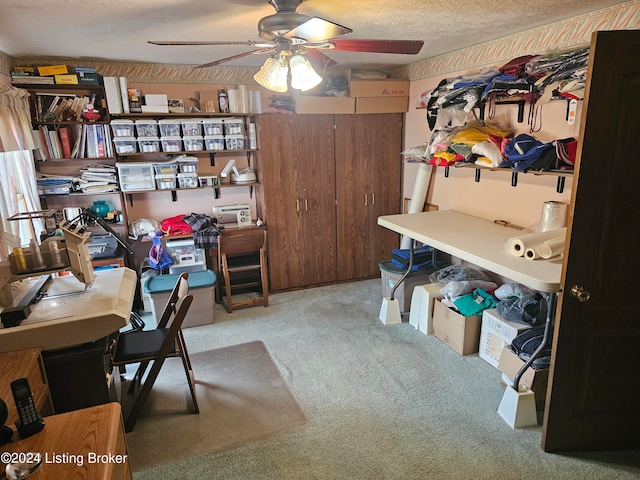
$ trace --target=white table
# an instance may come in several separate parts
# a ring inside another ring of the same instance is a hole
[[[530,260],[510,254],[504,246],[509,238],[522,235],[522,231],[497,224],[487,220],[450,210],[380,216],[377,224],[449,254],[535,290],[552,293],[560,290],[562,259],[558,258],[547,260]]]
[[[115,269],[96,272],[96,279],[88,289],[82,293],[73,293],[84,290],[85,285],[72,276],[55,278],[50,279],[45,286],[47,293],[55,298],[44,298],[31,306],[31,314],[16,327],[4,328],[0,325],[0,352],[39,347],[44,351],[66,348],[95,341],[117,331],[128,324],[136,287],[137,277],[133,270],[126,268]]]

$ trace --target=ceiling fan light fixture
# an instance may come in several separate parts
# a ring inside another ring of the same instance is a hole
[[[292,88],[304,91],[310,90],[322,82],[322,78],[313,68],[308,60],[301,55],[297,54],[292,56],[289,62],[289,66],[291,73],[291,84]]]
[[[277,59],[270,56],[265,62],[258,72],[253,77],[257,83],[266,88],[273,91],[282,93],[288,90],[287,80],[288,72],[288,67]]]

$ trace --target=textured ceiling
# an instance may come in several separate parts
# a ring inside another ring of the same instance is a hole
[[[69,58],[124,62],[143,62],[184,65],[198,65],[254,49],[246,46],[156,46],[148,44],[146,40],[232,40],[237,41],[258,40],[257,22],[263,17],[276,12],[265,0],[3,0],[0,6],[0,51],[16,59],[43,58]],[[404,65],[511,34],[624,2],[617,0],[305,0],[298,9],[299,13],[323,18],[347,26],[354,31],[347,37],[361,39],[397,39],[424,40],[425,44],[418,56],[332,52],[327,54],[344,67],[381,68]],[[224,66],[260,66],[264,61],[265,55],[251,55],[229,63]]]

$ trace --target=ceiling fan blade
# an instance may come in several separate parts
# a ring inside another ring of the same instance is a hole
[[[351,29],[318,17],[313,17],[284,34],[283,37],[289,39],[299,38],[305,40],[309,43],[313,43],[349,33],[352,33]]]
[[[423,41],[405,40],[375,40],[353,39],[332,39],[328,41],[335,45],[334,50],[341,51],[399,54],[415,54],[419,53],[424,43]]]
[[[261,41],[148,41],[148,43],[156,45],[171,46],[179,46],[183,45],[192,46],[198,46],[217,45],[221,46],[228,45],[242,45],[260,47],[268,47],[273,45],[267,42]]]
[[[268,48],[264,48],[247,52],[232,56],[221,59],[194,67],[195,68],[205,68],[218,65],[224,63],[244,57],[249,55],[256,54],[263,54],[272,52],[276,50],[276,47],[270,47]]]
[[[314,48],[309,48],[304,50],[306,50],[306,54],[309,61],[312,65],[316,72],[324,72],[326,68],[330,67],[338,63],[323,53],[319,50]]]

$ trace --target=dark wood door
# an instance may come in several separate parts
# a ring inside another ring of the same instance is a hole
[[[261,142],[261,164],[263,182],[264,214],[267,223],[270,287],[272,291],[279,291],[311,285],[336,281],[335,252],[335,190],[334,167],[333,115],[262,115],[258,120]]]
[[[377,216],[400,212],[400,178],[402,170],[401,154],[402,138],[402,114],[370,114],[366,115],[336,115],[336,174],[337,180],[338,250],[339,280],[346,280],[369,277],[379,273],[378,262],[390,259],[392,248],[398,247],[399,236],[390,230],[377,227]]]
[[[640,123],[640,31],[609,31],[594,34],[591,45],[587,85],[581,121],[580,140],[572,197],[572,220],[568,229],[569,247],[563,266],[563,293],[560,299],[554,334],[552,361],[543,428],[542,448],[546,451],[615,450],[640,448],[640,314],[638,310],[638,279],[640,260],[637,249],[640,244],[640,162],[638,158],[638,127]]]

